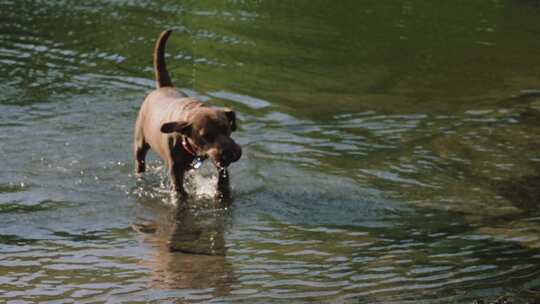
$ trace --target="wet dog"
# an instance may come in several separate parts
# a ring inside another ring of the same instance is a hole
[[[165,65],[165,46],[172,30],[167,30],[161,33],[156,42],[153,55],[153,62],[157,88],[146,97],[140,109],[134,128],[134,154],[136,162],[136,173],[139,174],[145,171],[145,157],[150,148],[156,152],[167,164],[170,177],[172,190],[182,196],[186,196],[186,192],[183,186],[184,174],[199,161],[207,158],[211,159],[218,171],[217,197],[223,199],[230,198],[229,174],[227,168],[230,164],[240,159],[242,152],[241,148],[231,137],[231,133],[236,130],[236,113],[227,109],[223,110],[209,107],[197,99],[188,96],[173,86]]]

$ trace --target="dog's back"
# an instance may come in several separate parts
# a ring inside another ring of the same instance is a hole
[[[145,99],[141,107],[135,126],[136,138],[138,133],[144,138],[147,144],[163,158],[165,158],[167,152],[163,142],[167,137],[159,131],[162,123],[176,119],[181,120],[185,114],[183,110],[187,105],[200,102],[192,98],[190,98],[183,92],[173,87],[165,62],[165,47],[172,30],[167,30],[161,33],[155,44],[153,55],[153,63],[156,85],[156,89],[150,93]]]

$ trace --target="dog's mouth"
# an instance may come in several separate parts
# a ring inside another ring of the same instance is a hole
[[[221,157],[223,158],[213,159],[212,160],[212,161],[215,166],[218,170],[225,170],[229,165],[235,161],[235,159],[233,158]]]
[[[218,171],[222,171],[226,169],[233,163],[239,160],[241,156],[241,150],[238,146],[233,149],[225,149],[220,153],[213,153],[212,154],[213,150],[206,154],[212,162]]]

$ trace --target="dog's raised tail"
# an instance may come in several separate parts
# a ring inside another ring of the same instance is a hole
[[[155,75],[156,85],[157,88],[166,87],[171,87],[172,83],[168,72],[166,67],[165,58],[165,49],[166,43],[172,31],[170,29],[162,32],[156,42],[153,55],[153,63]]]

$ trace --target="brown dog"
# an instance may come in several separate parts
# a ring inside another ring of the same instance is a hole
[[[229,177],[227,166],[241,158],[242,150],[231,137],[231,132],[236,130],[236,116],[233,111],[216,109],[212,108],[174,88],[166,68],[164,54],[165,46],[171,30],[163,31],[156,42],[153,56],[153,60],[157,89],[153,91],[147,96],[142,105],[135,124],[134,135],[134,153],[136,161],[136,170],[137,174],[145,172],[145,157],[150,147],[159,154],[167,163],[171,180],[172,190],[183,196],[187,195],[183,186],[184,173],[191,168],[197,160],[211,158],[219,173],[217,192],[218,198],[226,199],[230,197]]]

